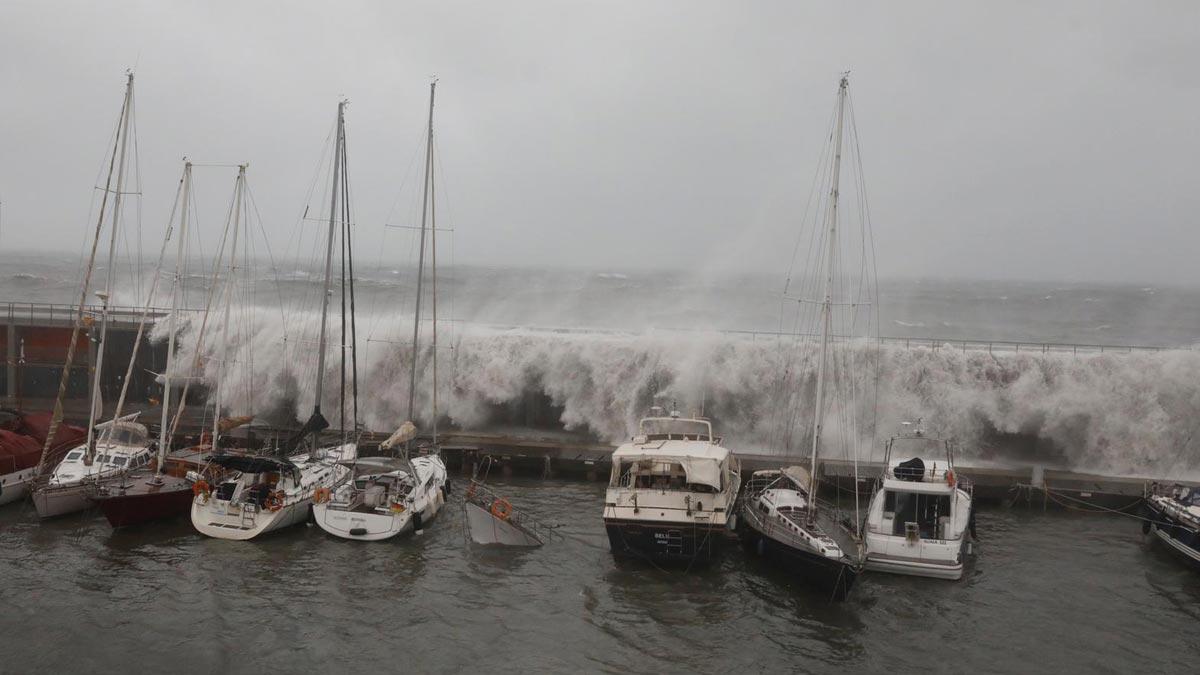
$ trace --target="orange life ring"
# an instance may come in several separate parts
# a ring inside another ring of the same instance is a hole
[[[490,513],[495,517],[502,520],[508,520],[512,513],[512,505],[507,499],[499,498],[494,500],[491,506]]]
[[[271,492],[265,501],[266,508],[273,512],[279,511],[284,506],[284,495],[282,491],[277,490]]]
[[[324,487],[315,489],[313,498],[314,502],[319,504],[328,501],[331,496],[331,489]]]
[[[192,485],[192,489],[194,497],[203,496],[203,502],[206,504],[211,494],[211,489],[209,485],[205,480],[201,479],[196,482]]]
[[[946,470],[946,478],[947,482],[950,487],[954,487],[956,484],[955,476],[952,470]]]

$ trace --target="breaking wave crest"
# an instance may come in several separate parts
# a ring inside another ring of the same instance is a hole
[[[965,457],[1001,463],[1035,462],[1130,475],[1174,476],[1200,469],[1193,442],[1200,431],[1200,351],[1182,349],[1129,354],[997,353],[962,349],[858,344],[842,346],[861,364],[878,364],[877,397],[865,396],[858,413],[867,418],[875,404],[877,425],[859,427],[862,458],[880,457],[882,441],[908,419],[924,418],[927,432],[958,439]],[[705,411],[733,449],[748,452],[803,454],[794,448],[811,430],[804,411],[811,405],[816,364],[811,354],[767,340],[715,333],[653,332],[641,334],[494,328],[465,324],[439,349],[439,411],[443,420],[459,428],[480,429],[517,425],[574,430],[612,443],[627,438],[649,405],[677,403],[682,412]],[[312,408],[313,339],[294,336],[315,333],[313,317],[289,317],[292,338],[281,347],[278,319],[261,318],[241,327],[229,348],[230,371],[221,395],[233,415],[281,410],[299,419]],[[411,350],[403,341],[359,340],[360,417],[368,430],[392,430],[406,418]],[[339,365],[336,347],[329,350],[323,399],[326,416],[336,425]],[[418,421],[428,425],[432,372],[427,350],[422,356],[415,405]],[[205,377],[216,377],[216,329],[210,326],[206,341]],[[870,391],[869,373],[860,376],[859,391]],[[184,353],[190,353],[189,330],[181,337]],[[162,339],[162,321],[155,333]]]

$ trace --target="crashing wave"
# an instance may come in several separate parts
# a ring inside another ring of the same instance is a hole
[[[816,362],[785,343],[726,334],[663,331],[638,334],[493,328],[461,323],[439,351],[439,411],[443,420],[460,428],[479,429],[506,424],[538,424],[587,433],[610,442],[625,440],[648,405],[677,403],[682,412],[700,411],[713,418],[729,446],[746,452],[795,453],[811,430],[798,411],[809,407]],[[879,457],[881,441],[904,421],[922,417],[928,431],[960,440],[965,457],[1003,462],[1036,461],[1116,474],[1174,476],[1200,469],[1192,439],[1200,437],[1200,352],[1186,349],[1126,354],[996,353],[968,349],[858,344],[841,346],[862,363],[879,363],[876,430],[862,429],[862,458]],[[298,419],[306,416],[312,405],[313,336],[315,321],[311,316],[289,317],[288,341],[281,346],[279,318],[262,311],[248,327],[241,321],[229,349],[230,369],[222,394],[233,415],[284,409]],[[406,341],[359,340],[360,415],[367,429],[390,430],[406,419],[411,351]],[[416,406],[418,422],[427,427],[432,374],[427,353],[422,355]],[[338,346],[330,346],[323,409],[337,410]],[[217,360],[211,356],[204,361],[205,377],[216,376]],[[205,350],[212,356],[218,328],[209,329]],[[190,350],[187,334],[181,348]]]

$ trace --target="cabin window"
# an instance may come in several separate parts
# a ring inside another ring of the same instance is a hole
[[[922,539],[939,539],[945,537],[941,526],[942,519],[950,517],[950,495],[925,494],[893,491],[886,491],[885,496],[885,510],[895,513],[893,523],[893,535],[905,536],[906,523],[916,522]]]
[[[82,458],[84,453],[81,449],[76,451],[73,451],[67,455],[66,460],[69,461],[76,461]]]
[[[125,457],[113,457],[109,463],[113,466],[120,467],[124,467],[129,459]]]

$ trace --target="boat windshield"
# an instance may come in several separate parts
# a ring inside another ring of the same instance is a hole
[[[106,431],[103,438],[108,442],[121,445],[144,445],[146,442],[146,433],[142,428],[124,425],[118,425]]]
[[[647,418],[642,420],[639,425],[640,435],[644,436],[649,440],[693,440],[712,441],[712,430],[711,423],[705,420],[670,418]]]

